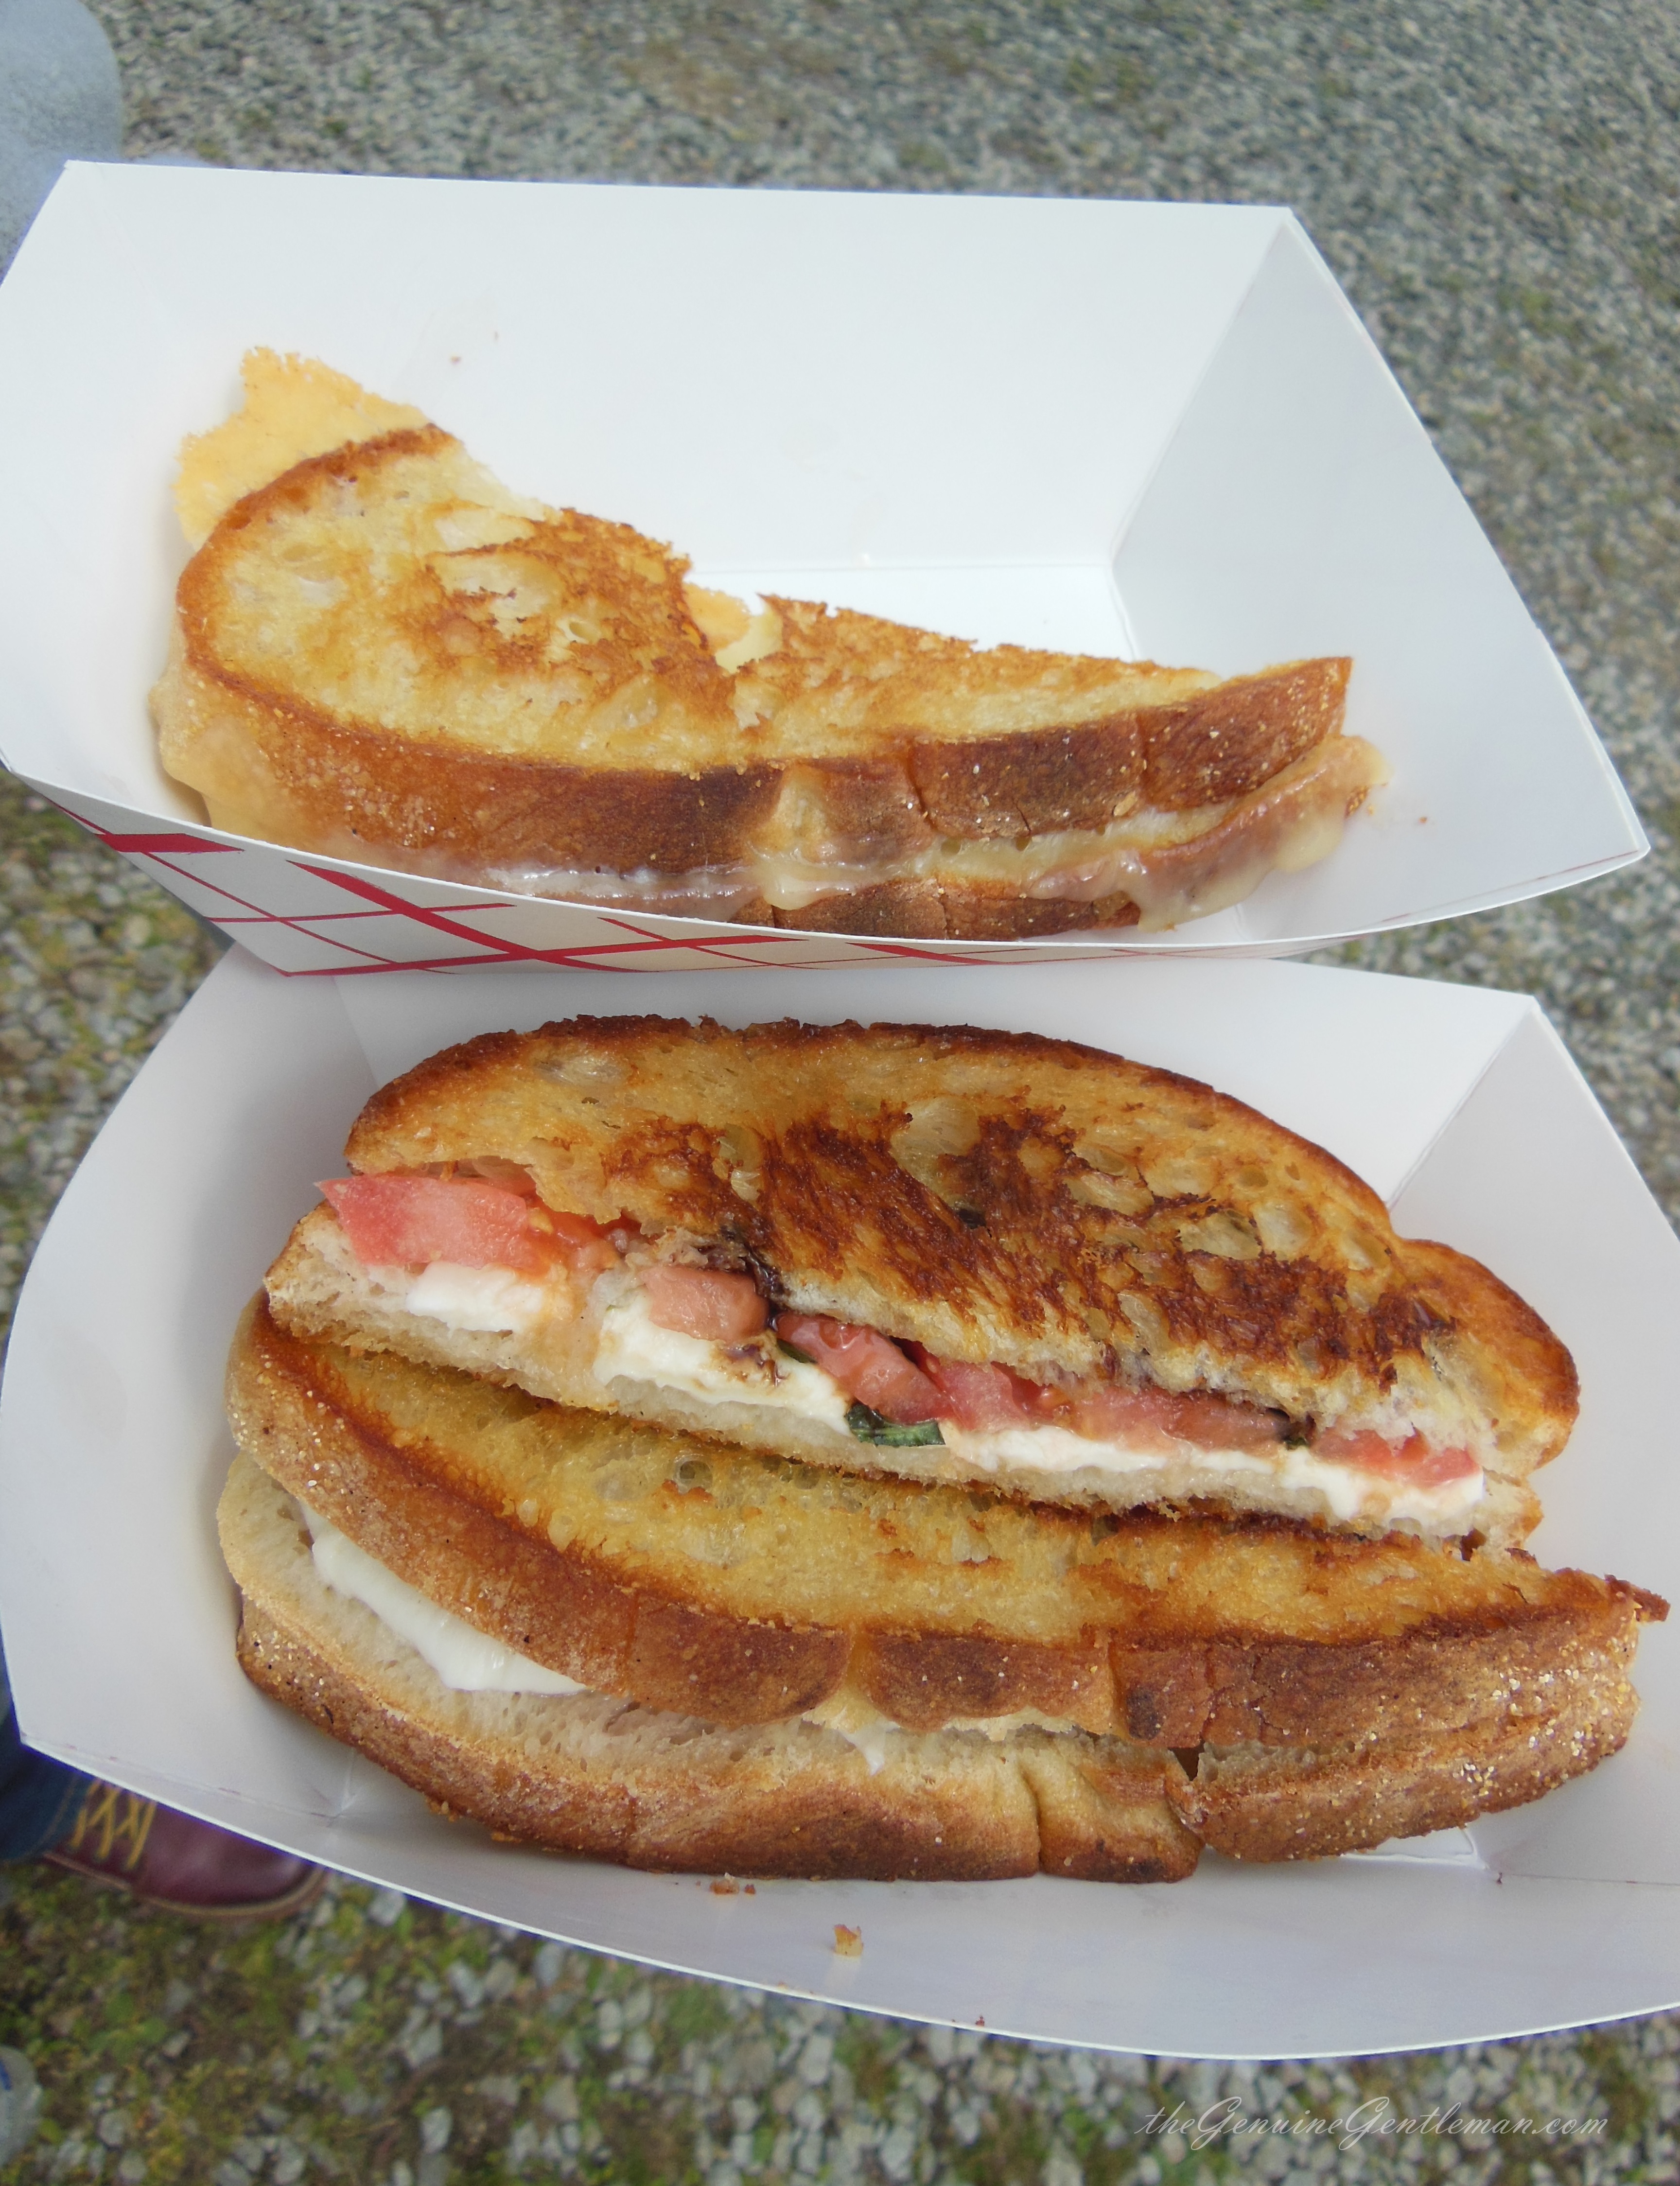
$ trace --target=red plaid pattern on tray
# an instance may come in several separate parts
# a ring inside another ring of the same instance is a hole
[[[494,967],[658,972],[839,965],[882,960],[961,963],[1061,960],[1100,952],[1065,943],[978,945],[759,930],[708,920],[652,917],[578,904],[519,896],[355,866],[266,844],[224,838],[186,825],[148,827],[141,815],[41,784],[31,784],[54,805],[285,977],[328,977],[396,971],[449,972]]]

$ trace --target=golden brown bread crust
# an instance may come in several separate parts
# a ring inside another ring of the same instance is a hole
[[[1033,897],[930,880],[899,880],[817,898],[796,911],[778,909],[759,897],[734,913],[735,922],[819,933],[843,933],[870,937],[983,940],[1026,939],[1070,932],[1125,929],[1140,922],[1138,904],[1122,893],[1084,903],[1067,898]]]
[[[1162,811],[1189,810],[1244,796],[1340,730],[1352,663],[1344,658],[1302,662],[1227,681],[1177,701],[1117,714],[1060,730],[1051,727],[988,737],[977,770],[971,747],[921,738],[910,746],[910,778],[931,827],[941,835],[976,838],[1104,827],[1134,799]]]
[[[244,1460],[236,1460],[218,1515],[225,1555],[243,1594],[238,1658],[251,1681],[311,1723],[390,1770],[450,1813],[471,1816],[498,1835],[643,1868],[764,1875],[968,1880],[1028,1875],[1042,1865],[1097,1880],[1174,1881],[1194,1869],[1198,1848],[1169,1804],[1166,1782],[1182,1774],[1172,1755],[1138,1755],[1115,1740],[1021,1736],[999,1746],[976,1737],[899,1738],[877,1772],[836,1734],[798,1723],[732,1732],[591,1695],[563,1698],[452,1692],[359,1604],[333,1595],[315,1576],[292,1505]]]
[[[380,569],[378,615],[345,562],[364,542],[316,536],[333,498],[433,490],[447,505],[483,477],[450,436],[430,426],[354,444],[300,463],[236,504],[181,576],[171,659],[155,698],[165,764],[198,787],[196,750],[238,740],[255,754],[269,799],[306,848],[388,847],[441,864],[641,864],[677,872],[728,861],[774,803],[780,782],[767,765],[650,770],[642,755],[656,723],[678,744],[734,744],[728,685],[689,614],[680,585],[685,565],[628,527],[565,511],[527,514],[504,496],[507,539]],[[303,656],[244,605],[243,595],[260,592],[269,558],[310,552],[340,597],[305,627],[311,645]],[[496,616],[495,597],[461,589],[464,565],[490,557],[515,563],[534,595],[516,625]],[[514,715],[489,740],[479,715],[502,685],[541,695],[554,715],[546,749]],[[395,631],[408,674],[391,693],[356,672],[357,659]],[[564,765],[552,745],[557,729],[607,747],[593,765]],[[644,849],[619,862],[612,848],[633,838]],[[574,625],[593,632],[586,642],[563,642]],[[420,716],[403,718],[397,697]]]
[[[165,767],[205,797],[220,824],[314,849],[454,878],[563,894],[586,875],[738,875],[759,854],[866,867],[949,842],[998,842],[1106,827],[1135,811],[1209,813],[1202,858],[1233,822],[1219,810],[1340,736],[1349,662],[1302,661],[1223,683],[1202,672],[967,644],[871,618],[777,601],[785,642],[733,677],[720,666],[692,615],[681,558],[628,527],[524,501],[499,486],[447,434],[425,424],[363,439],[299,462],[230,507],[182,575],[168,664],[152,698]],[[977,889],[913,878],[864,884],[850,928],[843,882],[810,930],[875,932],[901,906],[899,932],[996,939],[1131,922],[1139,905],[1123,888],[1089,904],[1033,893],[1024,875]],[[1282,849],[1274,815],[1270,832],[1245,820],[1224,849],[1246,894]],[[1379,776],[1367,767],[1336,804],[1336,822]],[[773,911],[764,922],[801,924],[798,909]]]
[[[770,1722],[850,1693],[911,1730],[1034,1710],[1044,1718],[1161,1747],[1365,1740],[1536,1714],[1566,1691],[1624,1679],[1640,1624],[1666,1606],[1616,1581],[1541,1570],[1527,1557],[1328,1536],[1282,1523],[1138,1515],[1112,1522],[895,1481],[857,1483],[597,1415],[568,1411],[461,1376],[298,1339],[277,1328],[259,1300],[244,1319],[229,1361],[228,1411],[240,1448],[283,1487],[427,1596],[525,1655],[597,1690],[725,1724]]]
[[[1632,1686],[1624,1683],[1573,1696],[1578,1704],[1542,1715],[1480,1722],[1470,1732],[1429,1733],[1335,1752],[1240,1748],[1220,1755],[1205,1749],[1194,1780],[1172,1791],[1181,1817],[1206,1845],[1236,1859],[1261,1862],[1322,1857],[1467,1824],[1479,1816],[1530,1802],[1616,1754],[1626,1741],[1638,1705]]]
[[[1318,1857],[1459,1822],[1528,1799],[1593,1766],[1622,1743],[1635,1706],[1630,1687],[1613,1673],[1556,1698],[1548,1712],[1352,1745],[1202,1750],[1192,1780],[1171,1752],[1146,1753],[1117,1739],[1022,1731],[996,1744],[970,1735],[890,1734],[876,1771],[832,1733],[795,1723],[728,1731],[591,1694],[564,1698],[453,1692],[361,1605],[331,1593],[314,1572],[295,1504],[245,1458],[236,1459],[217,1516],[225,1555],[244,1597],[238,1657],[252,1681],[309,1720],[393,1771],[449,1813],[473,1815],[498,1834],[645,1867],[768,1875],[972,1879],[1048,1870],[1104,1881],[1173,1881],[1194,1869],[1200,1839],[1245,1860]]]
[[[732,1242],[745,1264],[769,1270],[792,1306],[882,1329],[949,1359],[1005,1363],[1038,1381],[1102,1374],[1243,1394],[1322,1428],[1400,1405],[1444,1447],[1474,1432],[1492,1473],[1516,1483],[1564,1445],[1577,1407],[1575,1371],[1565,1347],[1504,1284],[1451,1247],[1398,1238],[1377,1195],[1327,1152],[1199,1082],[1067,1042],[967,1028],[764,1025],[744,1030],[647,1018],[575,1019],[525,1034],[489,1034],[431,1058],[375,1095],[352,1129],[346,1153],[358,1169],[389,1171],[493,1154],[527,1164],[550,1206]]]

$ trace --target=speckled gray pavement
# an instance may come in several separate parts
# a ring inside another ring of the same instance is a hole
[[[344,171],[1279,201],[1294,205],[1378,339],[1575,681],[1653,834],[1652,858],[1620,877],[1523,906],[1342,951],[1376,967],[1533,990],[1545,1003],[1672,1215],[1680,1213],[1680,744],[1676,734],[1680,285],[1680,12],[1658,0],[1354,7],[1188,0],[895,7],[879,0],[771,0],[762,7],[488,0],[470,6],[303,0],[92,0],[120,59],[131,155]],[[228,1991],[244,2063],[195,2083],[162,2004],[155,2049],[119,2065],[88,2036],[42,2031],[83,2025],[64,1949],[143,1952],[115,1913],[78,1945],[70,1903],[20,1884],[8,1909],[25,1953],[0,1968],[0,2041],[39,2037],[53,2130],[17,2177],[370,2178],[401,2185],[510,2176],[1044,2181],[1335,2178],[1585,2180],[1673,2178],[1680,2044],[1673,2020],[1347,2071],[1143,2066],[904,2030],[604,1967],[564,1973],[526,1944],[340,1891],[264,1977],[320,1991],[289,2037]],[[213,956],[214,945],[148,886],[8,793],[0,872],[9,912],[0,962],[0,1165],[7,1195],[0,1280],[14,1281],[47,1208],[109,1101]],[[1164,2099],[1326,2116],[1379,2082],[1402,2109],[1604,2112],[1603,2132],[1544,2151],[1452,2136],[1192,2139],[1145,2126]],[[331,2067],[380,1998],[401,2003],[384,2049],[446,2025],[476,2076],[421,2090],[419,2066],[344,2092]],[[255,2073],[249,2116],[182,2141],[177,2113],[191,2083],[203,2118]],[[208,1980],[188,1956],[167,1996]]]

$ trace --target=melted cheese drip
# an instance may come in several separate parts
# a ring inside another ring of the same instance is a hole
[[[454,1690],[576,1696],[588,1690],[574,1680],[528,1659],[436,1605],[348,1539],[317,1513],[300,1505],[311,1535],[314,1567],[325,1584],[336,1592],[360,1602],[421,1655],[445,1685]]]
[[[1179,1442],[1171,1453],[1090,1439],[1056,1426],[972,1432],[944,1422],[943,1438],[956,1456],[989,1472],[1006,1464],[1058,1476],[1090,1466],[1109,1475],[1149,1471],[1185,1462],[1220,1475],[1274,1478],[1286,1488],[1316,1492],[1338,1520],[1348,1521],[1369,1506],[1381,1508],[1393,1520],[1436,1521],[1461,1516],[1483,1498],[1486,1477],[1481,1471],[1435,1488],[1386,1480],[1352,1467],[1319,1460],[1309,1450],[1279,1445],[1276,1456],[1250,1451],[1214,1449]]]
[[[412,1645],[449,1690],[564,1696],[585,1695],[591,1689],[524,1657],[433,1603],[305,1505],[299,1505],[311,1534],[313,1562],[319,1576],[332,1590],[361,1603],[384,1626]],[[859,1696],[842,1692],[799,1718],[814,1727],[833,1731],[864,1755],[872,1775],[885,1764],[890,1738],[901,1734],[901,1726]],[[1025,1727],[1065,1732],[1071,1726],[1031,1709],[992,1718],[954,1718],[945,1729],[977,1733],[995,1742]]]

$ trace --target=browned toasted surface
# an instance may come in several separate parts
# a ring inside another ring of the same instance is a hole
[[[240,1448],[277,1481],[428,1598],[530,1657],[598,1690],[726,1724],[771,1721],[850,1694],[914,1730],[1024,1711],[1156,1746],[1358,1740],[1535,1712],[1559,1693],[1622,1678],[1642,1621],[1664,1606],[1632,1589],[1486,1549],[1469,1557],[1408,1539],[1369,1543],[1282,1523],[1140,1515],[1114,1521],[906,1482],[854,1480],[603,1415],[554,1407],[466,1376],[288,1336],[258,1303],[244,1322],[229,1363],[229,1412]]]
[[[1400,1407],[1444,1446],[1472,1438],[1499,1475],[1518,1480],[1564,1444],[1576,1409],[1574,1368],[1562,1344],[1509,1289],[1464,1255],[1397,1237],[1376,1194],[1328,1153],[1201,1083],[1066,1042],[966,1028],[764,1025],[742,1031],[652,1018],[576,1019],[526,1034],[488,1035],[430,1059],[375,1096],[352,1130],[346,1152],[359,1169],[399,1169],[494,1154],[527,1164],[550,1206],[722,1241],[791,1303],[921,1342],[943,1358],[1006,1364],[1042,1382],[1069,1374],[1144,1377],[1174,1390],[1208,1387],[1245,1395],[1321,1427]]]
[[[216,804],[252,814],[272,810],[304,845],[356,855],[357,843],[410,851],[438,863],[475,857],[488,865],[613,863],[612,842],[630,832],[642,849],[623,863],[686,868],[726,860],[775,799],[772,770],[738,760],[729,686],[686,610],[681,561],[629,527],[524,502],[499,488],[448,434],[429,426],[354,444],[299,464],[236,504],[182,575],[172,659],[154,700],[165,765]],[[647,763],[662,742],[672,753],[669,767]]]
[[[1171,1753],[1149,1754],[1117,1739],[1021,1731],[994,1743],[969,1735],[890,1733],[876,1769],[832,1732],[799,1723],[729,1730],[590,1694],[565,1698],[451,1691],[409,1646],[361,1606],[326,1588],[314,1570],[295,1503],[246,1459],[237,1459],[218,1512],[224,1552],[244,1599],[238,1656],[254,1682],[305,1718],[399,1775],[450,1813],[473,1816],[501,1836],[647,1867],[770,1875],[965,1879],[1049,1871],[1116,1881],[1176,1880],[1193,1869],[1201,1841],[1243,1860],[1319,1857],[1454,1824],[1535,1797],[1618,1750],[1635,1711],[1631,1688],[1613,1674],[1555,1697],[1548,1712],[1313,1749],[1203,1748],[1192,1780]]]
[[[782,911],[759,899],[736,912],[736,922],[809,932],[828,932],[892,938],[990,940],[1023,939],[1075,931],[1117,930],[1136,926],[1140,916],[1139,905],[1123,893],[1084,903],[1066,898],[1026,896],[998,888],[963,887],[932,879],[896,881],[822,896],[796,911]]]
[[[830,902],[812,930],[881,931],[896,885],[910,890],[899,931],[997,938],[1134,919],[1134,895],[1111,883],[1093,906],[1044,890],[1011,844],[1151,816],[1196,815],[1192,832],[1230,832],[1229,806],[1340,737],[1349,664],[1341,659],[1295,663],[1223,683],[1205,671],[972,644],[874,618],[776,601],[781,643],[732,675],[702,635],[681,558],[627,526],[527,501],[501,485],[449,435],[302,359],[247,360],[248,410],[187,451],[182,504],[192,532],[223,511],[182,578],[168,663],[152,698],[165,766],[204,798],[216,824],[322,852],[541,894],[574,894],[588,875],[723,875],[731,905],[774,878],[777,922],[798,919],[798,894],[777,860],[836,866],[837,894],[869,894],[848,928],[844,905]],[[1208,849],[1228,873],[1224,901],[1249,892],[1272,860],[1324,855],[1342,816],[1381,774],[1368,753],[1339,799],[1321,785],[1313,827],[1262,847],[1253,826]],[[978,892],[1018,902],[971,905],[967,881],[871,871],[944,844],[996,844],[1004,866]],[[312,452],[262,483],[263,452],[296,447]],[[1176,891],[1162,921],[1214,907]]]
[[[809,753],[890,752],[932,833],[980,839],[1101,827],[1141,804],[1169,812],[1241,796],[1340,729],[1351,663],[1344,658],[1293,663],[1224,683],[1206,672],[1047,653],[1008,645],[986,649],[872,616],[774,597],[782,642],[736,675],[736,709],[751,734]]]
[[[1582,1690],[1550,1713],[1483,1721],[1455,1733],[1422,1733],[1336,1752],[1242,1748],[1219,1756],[1204,1750],[1195,1780],[1174,1790],[1182,1817],[1204,1843],[1235,1858],[1266,1862],[1322,1857],[1463,1824],[1482,1814],[1525,1804],[1597,1766],[1624,1745],[1638,1708],[1633,1690],[1623,1680]]]
[[[1198,1847],[1170,1807],[1166,1780],[1182,1774],[1171,1756],[1137,1756],[1115,1740],[1020,1738],[996,1745],[974,1736],[899,1737],[878,1771],[835,1734],[798,1723],[734,1732],[590,1695],[563,1698],[452,1692],[359,1604],[333,1594],[316,1577],[293,1507],[272,1483],[241,1461],[232,1474],[219,1516],[224,1550],[244,1600],[238,1649],[243,1668],[262,1690],[456,1813],[471,1816],[501,1836],[642,1867],[770,1875],[965,1880],[1028,1874],[1042,1864],[1105,1880],[1173,1880],[1193,1869]],[[1050,1809],[1050,1826],[1040,1836],[1040,1798]]]

